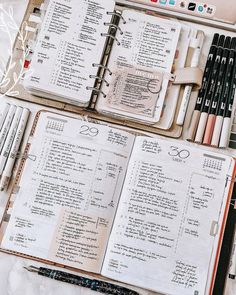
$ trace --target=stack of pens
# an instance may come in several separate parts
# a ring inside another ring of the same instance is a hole
[[[13,170],[14,165],[19,151],[20,146],[26,126],[28,119],[30,113],[28,109],[20,107],[14,105],[6,104],[3,109],[0,115],[0,189],[1,191],[5,190],[8,186]]]
[[[199,92],[197,100],[188,132],[188,136],[187,140],[206,145],[223,148],[227,148],[231,124],[232,108],[234,100],[236,84],[236,38],[226,37],[223,35],[215,34],[213,40],[208,57],[203,77],[202,87]]]

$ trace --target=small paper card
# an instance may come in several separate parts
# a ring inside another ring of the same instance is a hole
[[[120,68],[112,74],[112,78],[111,82],[109,86],[109,91],[107,97],[107,102],[110,107],[131,113],[141,114],[150,117],[154,116],[155,109],[159,95],[162,85],[163,77],[164,73],[155,71],[155,72],[145,68],[138,68],[130,67],[129,69],[125,68]]]

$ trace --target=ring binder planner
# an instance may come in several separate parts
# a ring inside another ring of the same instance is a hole
[[[180,22],[152,15],[147,15],[146,13],[117,5],[113,1],[109,1],[109,5],[100,0],[96,0],[96,5],[93,9],[101,8],[100,14],[103,18],[96,23],[97,19],[93,19],[91,30],[84,31],[86,39],[80,40],[82,46],[85,41],[97,47],[86,53],[83,49],[80,53],[76,41],[79,35],[74,39],[68,40],[70,29],[74,32],[73,24],[69,22],[67,35],[58,32],[54,36],[54,29],[44,25],[45,22],[50,23],[50,15],[45,14],[42,20],[41,30],[39,30],[33,56],[29,63],[29,71],[33,70],[37,75],[29,73],[22,83],[15,86],[19,91],[18,99],[23,95],[25,99],[50,106],[74,111],[78,113],[82,112],[95,118],[110,122],[121,122],[125,121],[128,126],[137,128],[144,131],[150,131],[175,137],[179,137],[182,129],[171,124],[175,121],[174,114],[180,96],[181,86],[170,83],[166,75],[159,91],[154,90],[156,97],[148,110],[142,107],[142,114],[137,118],[133,111],[139,103],[134,101],[135,105],[123,109],[125,112],[124,116],[117,115],[117,110],[106,103],[107,88],[111,81],[112,73],[116,73],[116,67],[112,67],[112,56],[114,52],[118,53],[122,46],[117,44],[124,40],[123,45],[134,47],[133,56],[129,50],[128,55],[124,55],[124,62],[131,61],[136,67],[136,61],[141,66],[158,66],[162,53],[157,46],[158,41],[154,37],[166,33],[173,43],[160,42],[165,46],[164,50],[171,55],[171,62],[168,58],[164,58],[168,64],[169,70],[163,69],[163,72],[171,73],[171,68],[176,69],[185,67],[186,56],[190,53],[188,51],[189,41],[188,36],[190,27]],[[144,33],[136,36],[137,20],[142,17],[147,27],[140,25],[139,31]],[[54,75],[46,79],[44,69],[46,63],[48,69],[53,65],[61,65],[61,59],[63,64],[61,68],[52,66],[52,71],[47,71],[46,75]],[[48,41],[53,46],[48,50],[40,47],[39,43]],[[42,54],[48,57],[42,64],[37,64],[37,55]],[[127,24],[130,20],[126,16],[135,12],[134,24]],[[77,8],[75,0],[71,0],[70,6],[73,7],[73,14],[76,14]],[[57,53],[53,50],[54,46],[61,52],[65,53],[64,57],[58,56],[57,62]],[[51,32],[46,34],[50,36],[50,40],[44,40],[44,34],[49,28]],[[62,5],[66,0],[58,0],[55,5]],[[142,36],[146,36],[147,40],[138,40]],[[62,47],[57,43],[61,37]],[[22,48],[19,41],[16,48]],[[84,9],[84,13],[88,14],[89,10]],[[166,87],[168,87],[168,92],[164,95]],[[82,5],[89,5],[86,0]],[[172,24],[172,31],[167,30]],[[48,80],[53,84],[48,87]],[[47,1],[47,5],[51,5],[51,1]],[[180,26],[182,30],[178,38]],[[131,32],[131,40],[127,39]],[[138,46],[132,46],[135,41]],[[76,54],[81,58],[75,59]],[[16,58],[20,56],[18,50]],[[85,21],[82,16],[81,23]],[[122,61],[117,63],[122,66]],[[9,77],[12,73],[13,69],[9,73]],[[52,6],[51,12],[55,10]],[[68,20],[74,18],[69,16]],[[56,9],[56,14],[60,10]],[[81,59],[84,63],[80,64]],[[26,20],[29,17],[27,13]],[[174,55],[175,59],[173,68]],[[15,67],[19,66],[18,62]],[[153,28],[155,32],[152,34]],[[96,35],[92,34],[96,31]],[[117,40],[110,36],[114,36]],[[137,85],[141,85],[138,81]]]

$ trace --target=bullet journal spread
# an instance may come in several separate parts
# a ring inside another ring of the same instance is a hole
[[[135,135],[121,129],[88,122],[44,111],[37,115],[18,174],[16,183],[2,224],[1,249],[66,266],[100,274],[109,278],[166,294],[205,294],[205,290],[209,290],[214,279],[214,271],[222,238],[221,234],[224,229],[225,215],[229,206],[235,161],[230,157],[190,147],[183,144],[162,139]]]

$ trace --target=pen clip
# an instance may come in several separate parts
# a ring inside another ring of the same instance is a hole
[[[219,226],[217,221],[212,221],[210,232],[210,235],[214,237],[216,236],[219,230]]]

